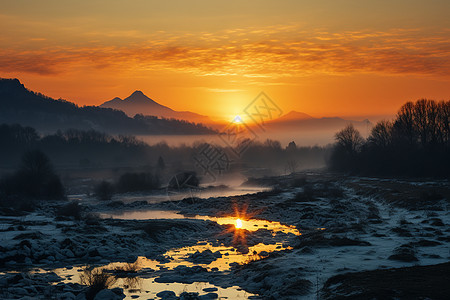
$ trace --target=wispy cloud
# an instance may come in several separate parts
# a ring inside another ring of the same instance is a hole
[[[207,90],[211,92],[222,93],[235,93],[244,91],[245,90],[239,89],[228,89],[212,88],[206,88]]]
[[[343,74],[359,72],[390,74],[411,74],[445,76],[450,76],[450,32],[446,30],[429,32],[419,29],[394,29],[386,31],[350,31],[334,33],[325,31],[307,32],[293,26],[273,27],[258,29],[237,29],[214,33],[207,32],[199,35],[161,32],[155,34],[147,41],[127,46],[91,47],[61,47],[49,49],[25,50],[4,48],[0,50],[0,71],[14,72],[27,72],[48,75],[62,73],[74,67],[133,71],[158,70],[170,70],[178,72],[186,72],[201,76],[242,76],[250,78],[279,78],[285,76],[302,76],[310,74]]]

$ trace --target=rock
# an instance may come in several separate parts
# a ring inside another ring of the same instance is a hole
[[[182,300],[199,300],[200,298],[198,293],[194,292],[183,292],[182,294],[181,292],[179,299]]]
[[[38,294],[38,292],[36,288],[32,285],[25,287],[29,293],[34,294]]]
[[[57,261],[61,261],[65,259],[65,256],[58,252],[56,252],[55,257],[55,258]]]
[[[24,260],[24,263],[28,265],[32,265],[33,264],[31,259],[28,257],[27,256]]]
[[[122,295],[118,295],[111,290],[107,289],[104,289],[102,290],[96,294],[94,300],[120,300],[124,298],[126,296]]]
[[[69,258],[73,258],[74,257],[74,253],[69,249],[65,249],[63,252],[65,256]]]
[[[205,292],[209,292],[207,293],[212,292],[218,291],[218,288],[213,287],[211,288],[204,288],[203,291]]]
[[[0,287],[6,287],[8,285],[8,281],[7,278],[3,277],[0,277]]]
[[[162,264],[169,263],[172,259],[173,261],[173,258],[169,256],[159,255],[155,257],[155,260],[159,261]]]
[[[95,249],[88,251],[88,255],[91,257],[95,257],[100,256],[99,252]]]
[[[62,294],[58,294],[56,298],[59,300],[75,300],[76,298],[76,297],[73,293],[69,292],[66,292]]]
[[[204,295],[203,295],[198,298],[202,300],[207,300],[218,299],[218,294],[216,293],[209,293]]]
[[[122,288],[116,287],[118,288],[114,288],[110,290],[115,293],[115,294],[120,296],[124,295],[124,294],[123,290],[124,291]]]
[[[56,282],[61,281],[61,279],[56,273],[52,272],[50,273],[48,273],[46,277],[46,280],[50,282]]]
[[[418,240],[420,241],[409,243],[413,246],[424,247],[430,247],[435,246],[442,245],[442,243],[435,241],[431,240],[427,240],[423,239],[422,240]]]
[[[418,260],[415,254],[416,254],[413,248],[408,245],[402,245],[394,250],[394,254],[393,254],[388,258],[391,260],[395,260],[399,261],[408,262],[418,261]]]
[[[7,289],[10,294],[16,295],[20,295],[24,296],[29,294],[28,293],[26,289],[19,287],[11,287]]]
[[[197,251],[189,256],[187,260],[192,261],[190,262],[205,264],[209,264],[214,261],[218,258],[222,257],[222,255],[219,251],[215,252],[210,251],[209,249],[202,252]]]
[[[21,254],[24,254],[25,256],[29,256],[31,255],[31,251],[29,247],[28,246],[24,245],[22,249]]]
[[[172,291],[162,291],[158,293],[157,292],[156,296],[162,298],[163,300],[167,300],[176,299],[176,294]]]
[[[86,296],[85,293],[80,293],[76,296],[76,300],[86,300]]]

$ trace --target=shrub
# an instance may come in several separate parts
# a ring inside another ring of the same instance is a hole
[[[95,186],[94,191],[95,196],[100,200],[111,200],[114,193],[114,186],[110,183],[106,181],[101,181],[100,183]]]
[[[89,213],[84,216],[84,220],[87,226],[88,225],[100,225],[100,218],[99,214],[95,213]]]
[[[80,283],[89,287],[86,295],[86,299],[89,300],[94,299],[96,294],[100,291],[108,288],[112,286],[117,280],[117,278],[113,276],[103,269],[101,271],[100,269],[86,268],[80,276]]]
[[[116,274],[117,275],[126,275],[132,273],[137,273],[138,270],[141,269],[139,262],[140,261],[136,261],[133,263],[124,263],[122,266],[118,267],[115,268],[114,271]]]
[[[16,196],[22,198],[35,199],[56,200],[63,199],[65,193],[64,188],[59,178],[54,171],[50,161],[46,155],[39,150],[33,150],[25,153],[22,159],[22,164],[18,171],[11,175],[4,177],[0,182],[0,189],[5,197]]]
[[[82,207],[77,201],[73,201],[69,203],[58,208],[56,212],[56,215],[60,217],[72,217],[77,220],[80,220],[82,215]]]

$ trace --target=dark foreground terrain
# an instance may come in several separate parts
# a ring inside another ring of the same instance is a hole
[[[0,218],[0,298],[5,299],[181,299],[411,299],[447,299],[449,278],[450,242],[449,183],[444,180],[396,180],[388,178],[348,177],[327,173],[299,173],[293,175],[250,180],[247,185],[264,187],[258,192],[245,194],[245,185],[234,197],[224,186],[213,198],[202,197],[202,191],[189,191],[182,201],[165,195],[127,194],[115,195],[112,201],[99,201],[84,195],[72,195],[68,198],[79,202],[68,205],[67,201],[43,202],[32,212],[3,209]],[[237,228],[236,218],[242,219],[243,227]]]
[[[323,288],[323,297],[326,299],[449,299],[450,291],[450,263],[444,263],[435,265],[398,268],[350,273],[335,276],[327,280]]]

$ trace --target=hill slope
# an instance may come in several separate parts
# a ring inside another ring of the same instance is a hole
[[[73,128],[85,130],[93,129],[113,134],[133,134],[137,135],[156,134],[207,134],[214,133],[214,131],[204,126],[178,120],[170,120],[153,117],[145,117],[141,115],[131,118],[123,112],[109,108],[104,108],[93,106],[88,106],[80,107],[73,103],[61,99],[57,100],[47,97],[39,93],[33,92],[25,88],[18,79],[0,79],[0,123],[5,123],[9,124],[18,123],[22,125],[31,126],[42,132],[53,132],[59,129],[66,129]]]

